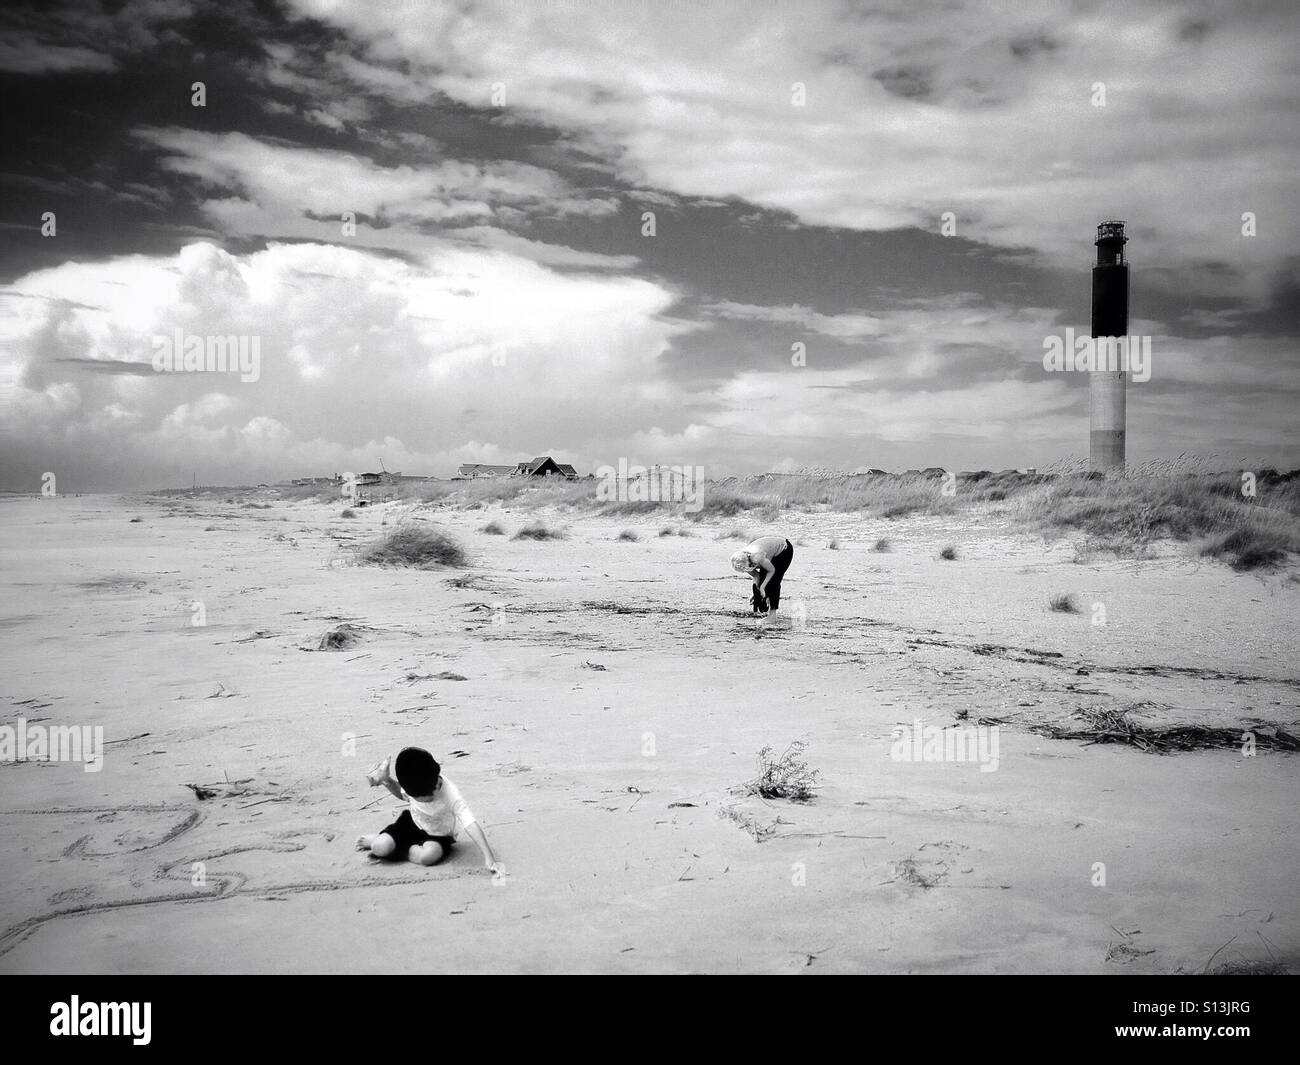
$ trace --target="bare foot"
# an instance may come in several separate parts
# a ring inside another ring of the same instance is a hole
[[[363,835],[357,838],[356,847],[357,851],[369,851],[371,848],[373,836]]]

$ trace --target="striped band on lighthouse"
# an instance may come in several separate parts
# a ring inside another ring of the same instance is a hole
[[[1097,226],[1097,259],[1092,276],[1092,313],[1091,334],[1094,339],[1126,337],[1128,328],[1128,265],[1125,259],[1124,246],[1127,242],[1123,221],[1106,221]],[[1090,470],[1102,472],[1124,468],[1126,455],[1126,395],[1127,373],[1118,369],[1095,369],[1090,372]]]

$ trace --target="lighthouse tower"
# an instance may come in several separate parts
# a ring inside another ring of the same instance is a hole
[[[1124,250],[1127,239],[1124,232],[1125,221],[1106,221],[1097,226],[1097,258],[1092,273],[1092,305],[1091,334],[1094,340],[1101,338],[1124,338],[1128,331],[1128,294],[1129,272]],[[1121,369],[1092,369],[1090,373],[1090,469],[1096,471],[1123,469],[1125,462],[1126,398],[1127,374]]]

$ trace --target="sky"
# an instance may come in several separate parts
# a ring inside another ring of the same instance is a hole
[[[1300,466],[1300,251],[1296,172],[1300,157],[1300,15],[1292,0],[882,3],[809,0],[229,0],[5,5],[0,30],[0,490],[35,491],[52,471],[62,492],[244,483],[376,469],[449,477],[462,462],[510,463],[548,453],[586,473],[608,463],[702,466],[709,478],[769,470],[1045,467],[1086,458],[1089,426],[1087,374],[1044,369],[1046,338],[1088,332],[1096,224],[1127,221],[1131,334],[1151,337],[1151,379],[1127,385],[1129,463],[1193,456],[1215,468]],[[239,338],[258,355],[257,374],[154,364],[176,338]]]

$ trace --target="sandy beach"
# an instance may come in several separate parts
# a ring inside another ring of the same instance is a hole
[[[778,530],[797,544],[782,603],[794,622],[763,629],[747,610],[748,583],[728,570],[730,522],[384,504],[343,520],[338,504],[276,500],[253,506],[212,497],[88,496],[0,501],[4,721],[103,727],[103,768],[36,760],[2,763],[4,875],[0,884],[0,970],[6,973],[549,972],[1192,973],[1224,962],[1298,961],[1296,755],[1267,748],[1155,753],[1130,746],[1048,738],[1030,729],[1096,707],[1124,707],[1151,724],[1192,723],[1259,733],[1300,724],[1296,629],[1300,588],[1287,571],[1247,575],[1170,546],[1146,560],[1077,559],[1073,541],[1025,534],[1005,507],[887,521],[831,512],[782,514]],[[472,805],[508,872],[494,881],[467,840],[436,868],[376,863],[353,850],[357,835],[381,829],[400,805],[363,779],[369,765],[409,744],[431,749]],[[470,551],[466,570],[357,566],[353,551],[399,520],[439,522]],[[997,765],[891,758],[902,729],[997,720]],[[765,746],[780,753],[797,741],[818,777],[814,800],[800,803],[740,794]],[[480,532],[494,518],[509,532],[538,517],[567,535],[540,543]],[[319,651],[323,635],[344,622],[358,630],[353,646]],[[1061,592],[1080,600],[1080,614],[1048,609]]]

